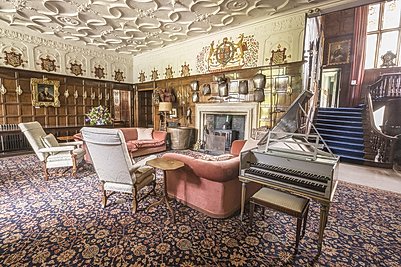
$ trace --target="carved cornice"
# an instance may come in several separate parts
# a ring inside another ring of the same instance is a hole
[[[74,52],[83,55],[92,57],[96,57],[105,59],[110,62],[118,62],[126,64],[132,64],[132,59],[130,56],[122,57],[116,53],[108,53],[107,51],[99,49],[100,50],[95,50],[72,45],[36,36],[29,35],[25,33],[22,33],[8,29],[0,28],[0,37],[10,38],[8,39],[16,40],[38,46],[52,48],[63,51],[67,53]]]

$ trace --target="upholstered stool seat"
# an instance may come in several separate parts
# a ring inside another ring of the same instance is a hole
[[[252,225],[254,209],[255,204],[275,210],[289,215],[297,218],[296,240],[295,249],[295,253],[297,253],[300,239],[305,233],[306,224],[307,220],[307,216],[309,208],[309,200],[304,198],[293,195],[279,191],[264,187],[257,192],[251,197],[250,202],[250,225]],[[303,226],[302,236],[301,237],[301,232],[302,222]]]

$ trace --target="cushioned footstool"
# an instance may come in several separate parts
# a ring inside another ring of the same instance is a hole
[[[252,225],[253,220],[253,216],[255,204],[275,210],[292,216],[297,218],[296,240],[295,249],[295,253],[297,253],[300,239],[304,236],[305,232],[307,217],[309,206],[309,200],[301,197],[264,187],[254,194],[250,199],[250,225]],[[303,221],[303,227],[302,236],[300,235],[302,223]]]

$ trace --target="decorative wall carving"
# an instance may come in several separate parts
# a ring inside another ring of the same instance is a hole
[[[131,56],[120,54],[99,49],[84,48],[52,40],[48,40],[44,38],[22,33],[8,29],[0,28],[0,49],[2,56],[4,50],[8,52],[13,47],[21,53],[24,60],[28,61],[28,64],[23,64],[25,69],[53,72],[70,75],[71,73],[71,67],[69,63],[74,63],[74,60],[81,61],[83,74],[79,76],[87,76],[91,78],[97,78],[93,72],[95,67],[99,65],[104,66],[105,79],[113,80],[112,74],[108,71],[114,63],[125,65],[128,69],[132,69],[133,64]],[[55,60],[55,69],[47,60],[47,55],[51,61]],[[0,60],[0,65],[8,66],[4,62]],[[132,73],[128,80],[133,81]],[[42,59],[44,59],[44,68],[42,68]],[[125,73],[131,73],[133,72],[124,70]],[[87,67],[87,62],[91,63]]]

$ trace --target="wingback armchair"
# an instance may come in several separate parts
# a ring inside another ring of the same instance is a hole
[[[155,190],[156,182],[154,168],[145,165],[146,161],[157,156],[150,156],[140,161],[134,163],[131,158],[122,131],[118,129],[108,129],[89,127],[84,127],[81,129],[82,137],[92,160],[93,165],[101,182],[102,198],[102,204],[105,208],[108,196],[107,191],[121,192],[126,193],[132,193],[133,196],[132,209],[133,214],[137,211],[138,202]],[[138,191],[148,185],[154,186],[151,191],[138,200],[137,197]]]
[[[36,121],[32,122],[17,124],[26,137],[35,153],[41,162],[43,162],[44,177],[47,181],[49,175],[48,170],[49,168],[72,167],[72,175],[76,177],[77,168],[78,164],[83,160],[85,153],[83,149],[79,147],[83,142],[78,142],[58,143],[53,134],[46,134],[40,123]]]

